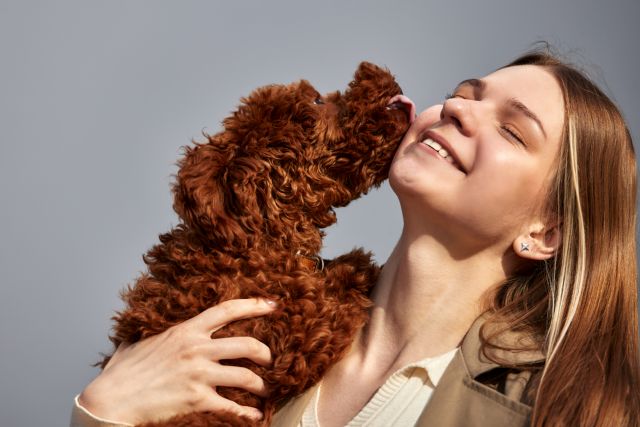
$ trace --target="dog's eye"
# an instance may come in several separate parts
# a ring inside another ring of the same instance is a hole
[[[324,104],[324,101],[320,98],[322,97],[318,97],[312,102],[316,105],[320,105]]]

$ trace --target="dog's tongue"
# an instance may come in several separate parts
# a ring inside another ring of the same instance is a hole
[[[415,105],[411,99],[404,95],[396,95],[390,99],[387,105],[387,109],[403,109],[407,113],[409,120],[409,124],[412,124],[416,117],[416,110]]]

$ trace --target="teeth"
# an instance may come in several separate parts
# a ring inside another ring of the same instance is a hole
[[[450,154],[438,143],[429,138],[428,138],[421,142],[429,146],[439,153],[442,157],[447,158]]]
[[[444,148],[437,142],[429,138],[428,138],[420,142],[431,147],[432,148],[442,156],[445,160],[459,169],[461,169],[460,168],[454,160]]]

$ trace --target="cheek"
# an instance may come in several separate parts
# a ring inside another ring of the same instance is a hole
[[[398,149],[400,151],[412,142],[416,140],[421,130],[423,130],[431,127],[440,120],[440,113],[443,105],[437,104],[420,113],[407,131]]]
[[[480,150],[478,154],[477,173],[469,176],[470,189],[469,194],[479,203],[485,204],[486,207],[492,207],[496,210],[507,213],[525,213],[532,209],[542,190],[545,175],[539,171],[535,163],[523,153],[514,152],[512,146],[502,150],[495,150],[491,153]]]

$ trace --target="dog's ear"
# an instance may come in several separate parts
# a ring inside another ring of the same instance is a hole
[[[208,142],[185,147],[184,157],[178,162],[179,170],[173,187],[174,201],[174,210],[185,223],[205,236],[208,241],[221,245],[238,248],[250,247],[254,238],[261,228],[262,219],[258,205],[256,181],[262,166],[259,161],[246,158],[236,158],[238,145],[232,141],[227,131],[211,136],[207,134]]]

